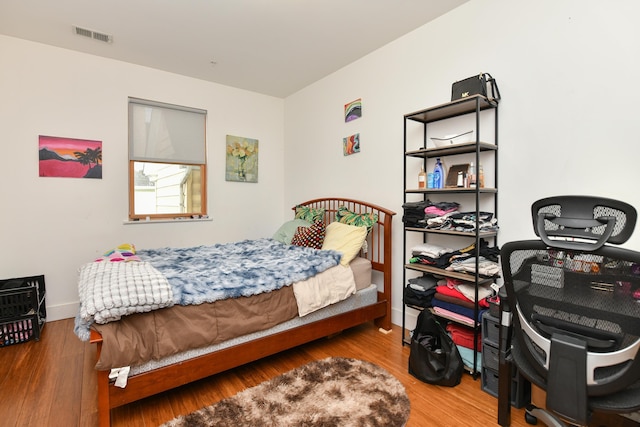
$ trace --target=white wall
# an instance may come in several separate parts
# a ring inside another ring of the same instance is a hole
[[[41,274],[47,275],[49,320],[74,316],[77,304],[76,268],[113,246],[128,241],[140,247],[183,246],[270,235],[297,202],[321,196],[343,196],[367,200],[395,210],[394,257],[394,323],[401,324],[403,160],[403,115],[449,100],[451,82],[484,71],[496,76],[503,96],[500,106],[500,242],[533,236],[528,213],[531,202],[544,196],[569,193],[602,195],[625,200],[640,209],[636,163],[638,131],[633,123],[639,113],[636,103],[640,90],[633,82],[640,70],[640,31],[634,21],[640,11],[640,4],[633,0],[516,2],[508,0],[474,0],[283,100],[124,63],[6,37],[0,36],[0,225],[0,278]],[[131,96],[208,109],[209,207],[212,222],[195,223],[123,225],[127,212],[127,100]],[[39,134],[103,140],[103,180],[38,178],[37,139]],[[224,146],[226,133],[260,139],[259,184],[229,183],[224,180]],[[344,124],[343,105],[359,97],[363,102],[363,118]],[[346,157],[342,156],[342,138],[360,132],[362,152]],[[626,246],[640,249],[640,231]]]
[[[89,262],[107,250],[121,243],[130,242],[141,248],[168,246],[188,246],[272,235],[282,221],[283,189],[284,100],[138,66],[8,37],[0,36],[0,202],[0,278],[46,274],[48,320],[74,316],[77,310],[77,270],[82,263]],[[213,221],[193,223],[123,225],[128,213],[127,100],[129,96],[206,109],[208,113],[207,129],[209,214]],[[40,178],[38,171],[38,135],[46,135],[101,140],[103,144],[103,179]],[[227,134],[256,138],[260,144],[258,184],[225,182],[225,138]]]
[[[562,194],[589,194],[621,199],[640,209],[638,159],[638,103],[640,88],[633,83],[640,74],[640,30],[636,19],[640,14],[640,3],[632,0],[610,2],[553,0],[530,2],[503,0],[472,0],[444,16],[287,98],[285,105],[285,208],[299,200],[327,195],[338,195],[366,200],[393,209],[398,213],[394,223],[394,323],[401,325],[402,257],[403,147],[403,114],[449,101],[452,82],[482,72],[490,72],[498,81],[502,96],[499,117],[499,243],[524,238],[533,238],[529,209],[532,202],[543,197]],[[362,97],[363,118],[344,124],[343,104]],[[362,152],[344,158],[341,149],[342,138],[360,132]],[[625,246],[640,250],[640,231]]]

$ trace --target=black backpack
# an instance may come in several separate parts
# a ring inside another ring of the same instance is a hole
[[[426,383],[452,387],[460,383],[464,366],[462,359],[456,346],[446,331],[440,324],[436,318],[429,310],[425,309],[419,314],[411,342],[408,371],[413,376]]]

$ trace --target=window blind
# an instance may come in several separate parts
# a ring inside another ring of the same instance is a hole
[[[205,140],[206,118],[206,110],[185,107],[134,98],[129,98],[129,160],[151,162],[190,164],[206,164]]]

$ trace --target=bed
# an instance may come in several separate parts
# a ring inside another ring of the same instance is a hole
[[[369,203],[347,198],[320,198],[298,204],[293,208],[297,215],[298,209],[324,210],[323,219],[324,224],[333,224],[343,208],[357,216],[368,214],[376,220],[368,225],[365,243],[356,258],[367,260],[372,271],[371,285],[344,300],[318,310],[306,316],[294,318],[269,328],[199,349],[192,349],[164,359],[159,362],[151,361],[131,370],[124,388],[116,386],[113,379],[109,378],[110,370],[96,370],[98,387],[98,405],[99,425],[110,426],[110,410],[147,397],[224,371],[341,331],[372,320],[382,333],[391,329],[391,310],[392,220],[395,213],[382,207]],[[90,342],[97,346],[97,358],[99,362],[103,348],[103,337],[95,327],[90,329]]]

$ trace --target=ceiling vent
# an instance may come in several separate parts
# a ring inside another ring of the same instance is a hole
[[[113,36],[111,35],[75,26],[74,25],[73,30],[75,34],[81,36],[107,43],[113,43]]]

